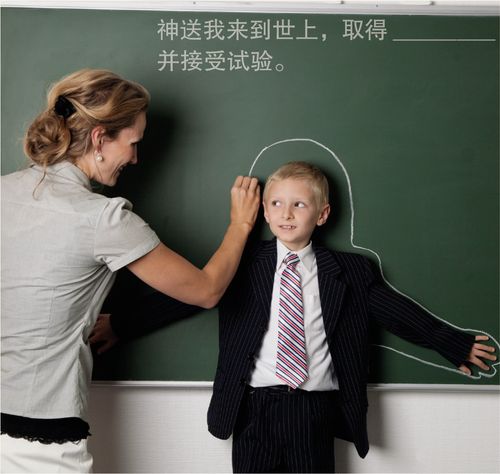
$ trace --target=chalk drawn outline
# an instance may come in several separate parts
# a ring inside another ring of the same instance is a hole
[[[291,138],[277,141],[263,148],[254,160],[249,171],[249,176],[251,176],[256,165],[262,155],[269,149],[280,144],[294,142],[306,142],[313,143],[331,154],[341,168],[345,176],[347,182],[349,194],[349,201],[351,214],[350,229],[350,242],[353,248],[366,251],[372,254],[376,257],[382,277],[388,286],[393,290],[416,304],[437,319],[458,330],[487,335],[496,345],[500,349],[500,343],[491,335],[485,331],[468,328],[463,328],[453,324],[438,316],[414,299],[395,288],[385,277],[383,273],[382,262],[378,253],[371,249],[354,244],[354,221],[355,215],[351,183],[349,175],[345,166],[335,153],[329,148],[316,140],[308,138]],[[500,362],[488,363],[489,367],[491,368],[489,372],[485,372],[480,369],[477,375],[469,375],[456,368],[452,368],[425,360],[396,349],[392,347],[378,344],[372,344],[374,345],[393,352],[426,365],[441,369],[461,375],[471,379],[478,380],[482,377],[490,378],[495,376],[497,372],[496,367]]]

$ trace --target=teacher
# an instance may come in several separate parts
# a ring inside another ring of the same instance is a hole
[[[161,243],[154,231],[137,215],[133,213],[131,204],[123,198],[109,198],[92,191],[90,180],[113,187],[125,166],[137,163],[137,146],[145,130],[149,94],[141,85],[124,79],[109,71],[85,69],[64,77],[49,89],[46,108],[34,121],[25,134],[24,149],[32,163],[29,168],[1,177],[2,219],[1,243],[2,247],[1,357],[2,373],[1,409],[2,472],[92,472],[92,457],[87,450],[87,403],[92,370],[92,358],[88,340],[103,302],[111,288],[117,270],[126,267],[150,286],[181,301],[206,308],[215,306],[233,277],[258,211],[260,190],[256,178],[238,177],[231,190],[231,219],[221,245],[203,268],[199,269]]]

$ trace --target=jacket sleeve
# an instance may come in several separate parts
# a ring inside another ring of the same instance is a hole
[[[475,336],[455,328],[433,315],[417,303],[393,289],[384,281],[378,268],[373,265],[369,264],[368,274],[370,275],[369,296],[370,313],[377,323],[392,333],[411,342],[436,351],[457,367],[466,361],[475,340]]]
[[[111,313],[110,322],[114,333],[122,340],[128,340],[139,337],[203,310],[202,308],[181,302],[151,288],[140,282],[135,281],[135,276],[132,284],[127,282],[128,286],[123,284],[114,289],[105,304],[102,311]]]
[[[106,312],[111,313],[110,320],[111,326],[116,335],[123,340],[129,340],[146,334],[184,318],[200,312],[203,308],[181,302],[152,289],[142,282],[130,272],[127,271],[117,276],[117,283],[106,303]],[[251,248],[247,247],[242,258],[242,262],[236,276],[218,306],[234,307],[239,299],[238,284],[234,281],[240,278],[250,254],[254,254],[256,244],[252,244]]]

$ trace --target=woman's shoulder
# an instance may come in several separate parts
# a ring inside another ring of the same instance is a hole
[[[2,185],[17,185],[23,180],[29,178],[30,168],[22,168],[24,169],[17,170],[1,176],[1,181]]]
[[[108,212],[113,212],[113,210],[124,210],[131,211],[133,207],[131,202],[125,198],[121,197],[109,197],[100,193],[92,192],[87,195],[86,198],[82,200],[82,203],[90,208],[95,208],[99,212],[107,211]]]
[[[130,201],[122,197],[110,197],[93,190],[89,182],[85,182],[81,179],[71,179],[74,177],[55,173],[50,170],[45,175],[35,168],[32,167],[1,176],[2,194],[2,200],[4,204],[11,203],[16,204],[16,208],[22,207],[35,209],[41,213],[49,212],[69,217],[71,215],[79,219],[95,221],[108,214],[114,215],[118,212],[131,212],[133,207]]]

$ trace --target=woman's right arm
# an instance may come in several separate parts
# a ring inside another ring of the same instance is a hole
[[[128,265],[129,270],[150,286],[180,301],[205,308],[210,308],[215,306],[224,293],[236,272],[249,234],[255,222],[260,202],[260,189],[256,178],[238,176],[231,190],[231,220],[221,244],[205,266],[201,269],[197,268],[184,258],[161,243],[152,251]]]

